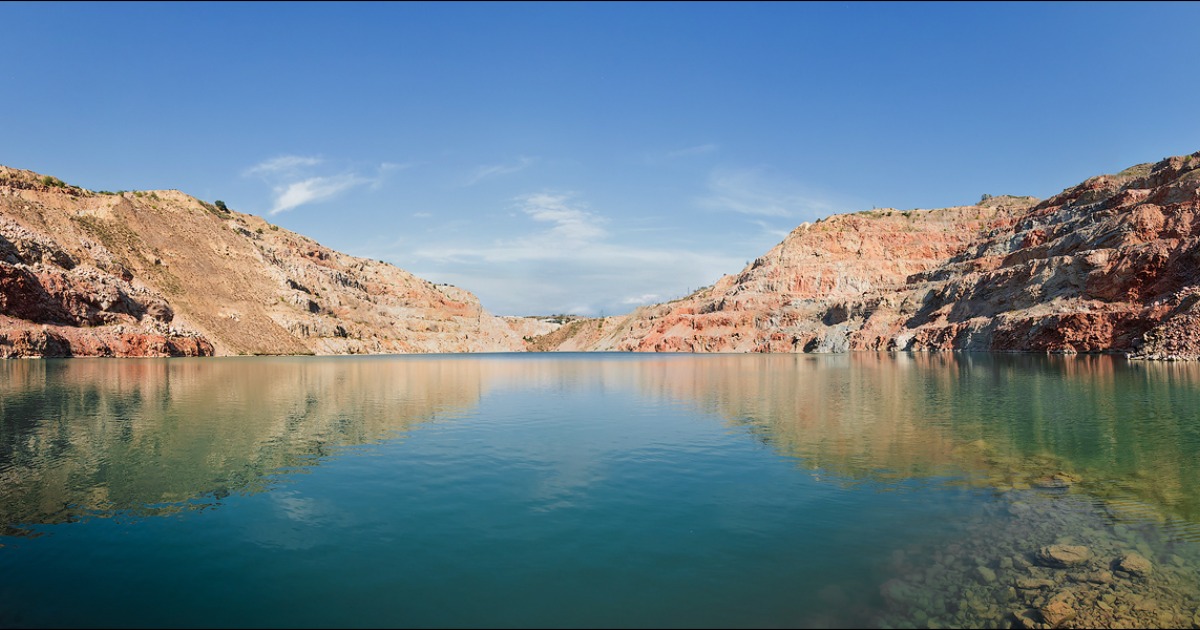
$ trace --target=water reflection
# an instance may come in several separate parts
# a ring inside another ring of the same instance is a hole
[[[752,359],[730,356],[643,368],[638,381],[650,395],[669,397],[725,417],[808,468],[823,471],[834,481],[945,476],[1000,490],[1070,487],[1121,503],[1143,502],[1168,515],[1200,523],[1200,364],[1130,362],[1108,356],[1053,356],[958,354],[893,355],[864,353],[837,356],[773,355]]]
[[[916,544],[897,538],[889,569],[882,574],[880,592],[888,604],[870,623],[884,627],[1192,627],[1199,623],[1200,529],[1200,365],[1131,363],[1109,357],[1048,357],[956,354],[901,356],[858,354],[834,357],[775,356],[748,363],[732,357],[688,364],[686,369],[657,372],[645,385],[655,395],[690,401],[723,416],[829,480],[844,483],[871,479],[873,488],[891,488],[889,481],[922,478],[994,491],[995,497],[979,515],[963,515],[965,531],[940,543]],[[1078,550],[1083,560],[1059,561],[1054,555],[1063,549]]]
[[[515,390],[535,398],[581,391],[626,391],[647,397],[671,400],[723,418],[835,483],[946,477],[1003,491],[1062,486],[1103,498],[1131,515],[1200,520],[1200,364],[1127,362],[1116,358],[965,354],[859,355],[680,356],[606,355],[366,358],[280,358],[116,361],[90,360],[0,362],[0,521],[6,525],[65,522],[84,514],[119,510],[170,511],[197,499],[262,489],[272,472],[304,469],[341,447],[378,441],[432,419],[472,412],[486,391]]]
[[[463,413],[477,405],[481,384],[480,365],[467,361],[390,361],[289,359],[8,361],[0,363],[0,523],[9,526],[68,522],[83,516],[125,511],[141,514],[160,514],[202,505],[232,493],[261,491],[274,472],[303,470],[342,446],[378,441],[431,419]]]
[[[1131,363],[1108,357],[1055,357],[959,354],[706,356],[614,355],[18,361],[0,362],[0,524],[9,535],[92,516],[158,515],[217,505],[229,494],[272,490],[263,502],[288,521],[237,522],[242,537],[272,549],[313,549],[338,536],[362,545],[363,560],[418,558],[453,575],[469,575],[494,550],[508,549],[525,562],[547,548],[546,574],[575,573],[558,563],[583,545],[597,547],[593,568],[639,549],[670,556],[663,567],[644,559],[648,577],[629,583],[631,602],[666,575],[684,576],[705,562],[759,572],[752,559],[787,557],[786,573],[817,567],[813,591],[846,589],[827,609],[790,592],[782,602],[809,601],[805,613],[827,625],[928,623],[968,627],[1042,624],[1068,598],[1083,621],[1099,625],[1188,625],[1197,601],[1200,518],[1200,364]],[[339,502],[351,485],[332,480],[329,495],[276,486],[280,478],[303,473],[349,447],[386,441],[391,459],[414,466],[372,466],[354,501]],[[904,499],[935,502],[948,495],[953,510],[914,508],[906,516],[936,514],[954,523],[929,536],[900,533]],[[1049,545],[1086,546],[1093,559],[1071,570],[1044,565],[1037,555]],[[378,495],[398,479],[413,481],[403,506],[354,521],[361,511],[392,500]],[[1122,577],[1117,567],[1134,552],[1154,566],[1148,575]],[[725,549],[717,559],[670,546],[696,536],[696,550]],[[443,419],[442,429],[396,445],[407,432]],[[746,590],[730,600],[747,604],[763,590],[744,578]],[[890,505],[882,523],[859,527],[877,505]],[[735,624],[746,618],[728,605],[713,606]],[[684,591],[679,608],[664,607],[664,620],[691,606]],[[612,585],[580,579],[578,593]],[[390,557],[387,550],[410,538],[417,542]],[[781,625],[799,625],[784,605]],[[716,579],[709,586],[724,592],[736,586]],[[821,480],[811,485],[789,462]],[[474,593],[497,587],[481,578]],[[422,597],[451,597],[432,587]],[[492,559],[511,570],[510,555]],[[471,513],[462,523],[445,515]],[[227,508],[207,516],[239,514]]]

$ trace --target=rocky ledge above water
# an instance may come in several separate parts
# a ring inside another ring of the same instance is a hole
[[[1200,152],[1133,167],[1116,174],[1094,177],[1047,200],[1007,196],[988,199],[975,206],[901,212],[887,209],[835,216],[798,227],[784,241],[737,273],[680,300],[640,308],[626,317],[611,317],[591,326],[576,324],[577,336],[562,330],[535,343],[538,349],[712,352],[838,352],[860,350],[934,351],[949,350],[1056,353],[1120,353],[1138,359],[1200,359]]]
[[[517,327],[485,311],[472,293],[449,285],[436,285],[384,262],[348,256],[263,220],[171,190],[114,193],[89,191],[31,172],[0,166],[0,357],[126,356],[198,356],[252,354],[337,354],[518,351],[526,349]]]
[[[972,206],[908,211],[886,209],[835,216],[797,227],[784,241],[737,273],[680,300],[641,308],[628,315],[551,326],[544,320],[493,317],[470,292],[447,285],[436,285],[383,262],[347,256],[258,218],[209,204],[176,191],[96,193],[27,171],[0,167],[0,356],[135,356],[461,352],[542,350],[727,352],[972,351],[1060,353],[1116,353],[1146,360],[1200,359],[1200,152],[1089,179],[1045,201],[1003,195]]]
[[[890,560],[894,575],[880,586],[886,609],[877,625],[894,628],[947,627],[976,628],[1190,628],[1200,626],[1200,584],[1196,579],[1197,547],[1152,522],[1129,520],[1083,496],[1033,490],[1014,491],[1005,499],[990,506],[960,541],[941,546],[897,549]]]

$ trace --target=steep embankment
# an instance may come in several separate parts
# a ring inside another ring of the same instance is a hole
[[[524,350],[525,342],[505,321],[484,311],[473,294],[450,286],[437,286],[388,264],[341,254],[257,217],[218,208],[176,191],[93,193],[32,172],[0,167],[0,356],[181,356],[256,354],[327,354],[502,351]]]
[[[1029,204],[1028,200],[1007,197],[979,206],[904,212],[888,209],[832,217],[796,228],[785,240],[737,274],[723,277],[712,286],[676,301],[641,308],[624,318],[610,318],[600,323],[575,322],[574,328],[589,335],[582,344],[567,326],[557,332],[552,348],[647,351],[750,352],[847,351],[850,320],[863,306],[864,296],[899,291],[911,275],[932,269],[979,238],[979,232],[999,219],[1009,219]]]
[[[630,315],[597,324],[574,327],[589,336],[577,338],[564,329],[534,345],[547,349],[726,352],[819,352],[853,350],[973,350],[1055,352],[1121,352],[1148,358],[1200,358],[1200,208],[1200,157],[1199,153],[1130,168],[1117,175],[1095,177],[1039,204],[1028,198],[997,197],[977,206],[908,212],[887,210],[837,216],[797,228],[784,241],[740,272],[681,300],[639,309]]]

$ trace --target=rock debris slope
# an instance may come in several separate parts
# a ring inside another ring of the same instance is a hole
[[[456,287],[435,285],[388,264],[342,254],[253,216],[218,208],[177,191],[98,193],[69,186],[54,178],[0,166],[0,357],[43,356],[189,356],[259,354],[334,354],[503,351],[524,350],[526,344],[507,322],[484,311],[475,296]]]
[[[436,286],[388,264],[344,255],[253,216],[230,212],[175,191],[93,193],[26,171],[0,167],[0,356],[147,356],[261,354],[324,354],[562,350],[725,352],[837,352],[853,350],[966,350],[1063,353],[1111,352],[1152,359],[1200,359],[1200,152],[1089,179],[1047,200],[1002,196],[971,206],[905,212],[889,209],[834,216],[796,228],[783,242],[739,272],[680,300],[641,308],[627,316],[556,323],[488,315],[471,293],[449,286]]]
[[[835,216],[796,228],[784,241],[736,275],[723,277],[715,285],[673,302],[640,308],[628,316],[576,323],[535,341],[535,349],[715,352],[835,352],[851,350],[967,350],[1068,353],[1112,352],[1157,359],[1200,359],[1200,203],[1200,152],[1130,168],[1118,174],[1094,177],[1045,201],[1007,196],[989,199],[976,206],[903,212],[887,209]]]

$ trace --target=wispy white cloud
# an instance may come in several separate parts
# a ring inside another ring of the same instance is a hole
[[[419,165],[421,163],[414,161],[401,163],[387,162],[380,163],[376,170],[376,175],[368,180],[371,190],[377,190],[382,186],[389,174],[410,169]]]
[[[760,227],[763,232],[777,238],[782,239],[787,237],[791,232],[794,227],[785,228],[774,225],[762,220],[753,220],[750,222]]]
[[[603,237],[607,233],[599,226],[604,220],[578,207],[572,207],[567,203],[571,195],[558,195],[546,193],[536,193],[518,198],[524,212],[536,221],[552,223],[553,227],[545,235],[564,245]]]
[[[348,189],[372,181],[352,174],[344,174],[327,177],[313,177],[283,185],[274,188],[275,197],[273,206],[268,214],[275,215],[302,205],[328,199]]]
[[[501,314],[618,314],[669,295],[682,295],[741,267],[745,255],[732,256],[712,251],[696,251],[660,245],[661,239],[638,230],[620,229],[607,217],[590,208],[570,194],[542,192],[520,196],[514,200],[518,225],[524,228],[524,234],[484,240],[461,229],[446,228],[446,239],[427,240],[416,248],[401,252],[375,252],[369,256],[390,258],[420,276],[465,287],[480,297],[486,308]]]
[[[717,144],[711,143],[704,144],[688,147],[667,152],[664,156],[667,159],[674,159],[700,155],[710,154],[716,152],[719,148]]]
[[[711,142],[669,150],[648,153],[643,156],[643,160],[645,164],[653,166],[658,166],[695,157],[717,154],[720,146]]]
[[[710,173],[707,184],[708,193],[699,199],[700,205],[711,209],[765,217],[799,217],[816,218],[828,215],[835,211],[835,205],[823,197],[792,181],[772,176],[762,169],[718,169]]]
[[[662,299],[661,295],[654,293],[647,293],[637,296],[632,296],[624,298],[620,303],[627,305],[646,305]]]
[[[243,173],[248,176],[271,176],[292,174],[304,168],[319,165],[324,161],[320,158],[307,156],[284,155],[266,160],[248,169]]]
[[[379,165],[378,169],[381,173],[390,172],[409,169],[417,165],[419,162],[411,161],[402,163],[384,162]]]
[[[364,175],[350,168],[336,174],[319,173],[317,168],[327,163],[323,158],[312,156],[284,155],[263,161],[245,170],[243,174],[249,177],[258,177],[271,186],[273,200],[268,215],[275,215],[303,205],[327,200],[355,187],[367,185],[374,189],[381,186],[387,174],[413,167],[415,163],[400,163],[384,162],[378,165],[373,176]]]
[[[500,239],[482,247],[430,247],[417,250],[416,255],[422,258],[446,262],[479,259],[492,263],[504,263],[547,260],[567,257],[584,249],[593,250],[600,245],[607,233],[601,226],[605,219],[585,210],[583,204],[569,204],[571,195],[541,192],[519,196],[514,200],[518,209],[526,216],[536,222],[551,225],[546,228],[540,228],[516,238]]]
[[[468,179],[466,185],[471,187],[483,180],[499,176],[511,174],[524,170],[533,164],[536,160],[533,158],[521,156],[514,161],[503,162],[497,164],[478,166]]]

